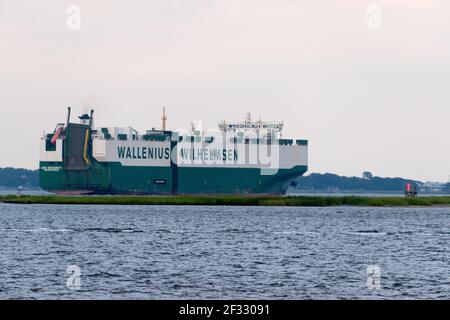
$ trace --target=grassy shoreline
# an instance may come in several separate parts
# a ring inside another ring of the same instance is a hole
[[[23,204],[49,204],[100,205],[196,205],[219,206],[317,206],[321,207],[328,206],[376,206],[381,207],[385,206],[390,207],[415,206],[450,206],[450,196],[441,196],[417,198],[415,199],[400,197],[369,197],[351,196],[327,197],[290,196],[286,197],[268,196],[93,196],[61,196],[51,195],[47,196],[25,195],[20,196],[0,196],[0,202],[6,203]]]

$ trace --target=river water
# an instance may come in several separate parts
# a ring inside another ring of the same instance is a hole
[[[0,299],[238,299],[450,299],[450,208],[385,208],[339,207],[318,208],[169,206],[74,206],[0,204]]]

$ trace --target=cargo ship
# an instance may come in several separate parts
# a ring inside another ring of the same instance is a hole
[[[141,133],[131,127],[94,127],[94,110],[80,116],[77,123],[71,121],[71,109],[68,108],[67,122],[56,124],[55,129],[41,137],[39,175],[40,187],[52,193],[75,195],[102,194],[157,194],[164,195],[189,194],[285,194],[290,185],[295,185],[295,179],[307,172],[308,158],[308,141],[301,139],[286,139],[282,137],[283,122],[273,122],[253,121],[250,114],[241,122],[219,122],[217,129],[203,130],[198,122],[194,122],[185,130],[176,130],[172,131],[167,129],[167,116],[164,109],[161,128],[148,130]]]

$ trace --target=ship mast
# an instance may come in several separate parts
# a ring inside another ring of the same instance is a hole
[[[166,109],[164,106],[163,110],[163,114],[161,120],[162,118],[162,131],[166,131],[166,124],[167,120]]]

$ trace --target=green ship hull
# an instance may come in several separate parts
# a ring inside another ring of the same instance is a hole
[[[92,168],[84,171],[78,171],[64,170],[63,163],[57,163],[41,162],[39,179],[41,188],[53,193],[66,194],[192,194],[285,194],[292,182],[307,171],[307,166],[299,166],[289,169],[279,169],[275,175],[261,175],[261,170],[252,168],[207,168],[203,167],[197,168],[188,167],[178,168],[174,166],[170,167],[131,167],[123,166],[119,163],[93,163]]]

